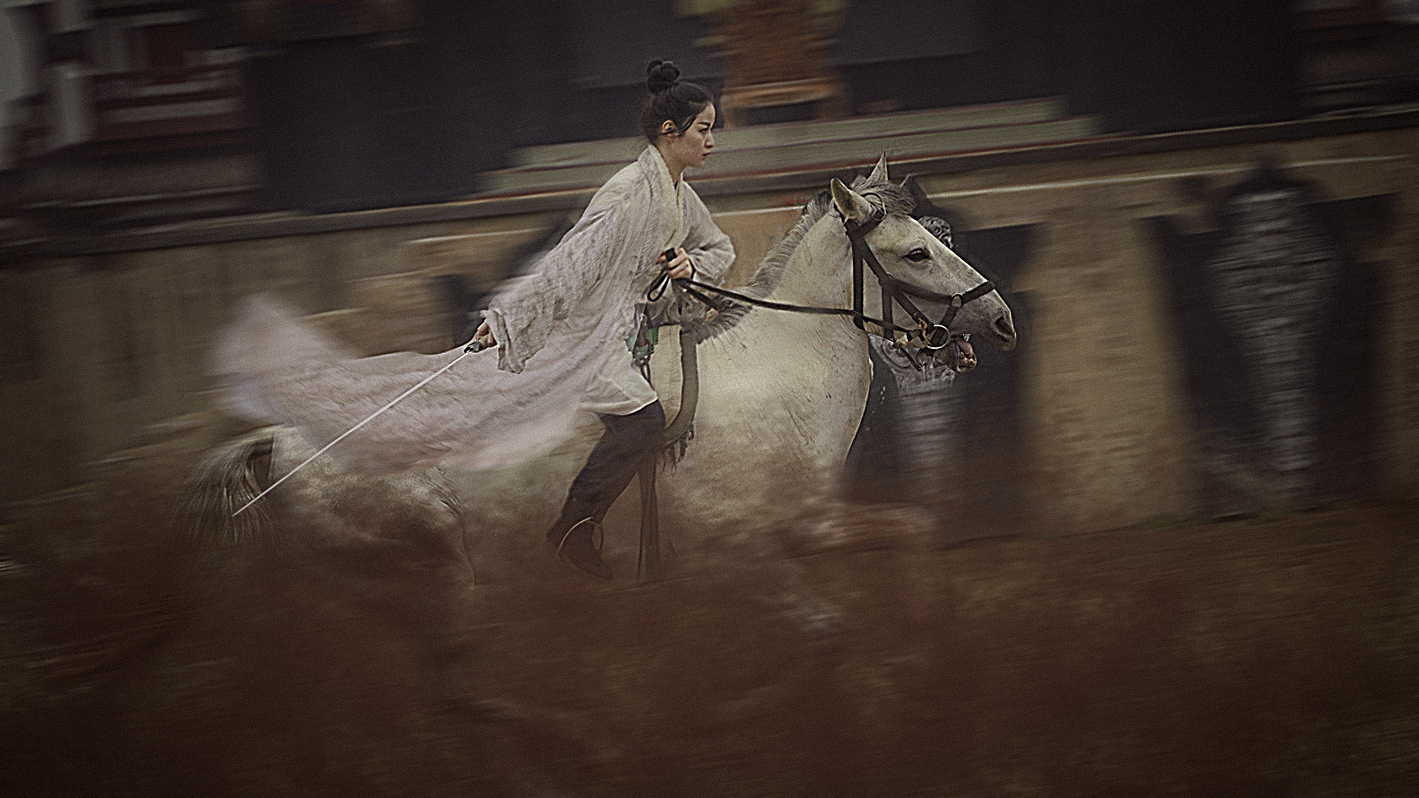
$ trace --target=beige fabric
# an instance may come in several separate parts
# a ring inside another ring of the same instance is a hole
[[[634,334],[644,295],[661,271],[655,261],[666,248],[679,245],[688,251],[700,279],[717,282],[734,260],[729,238],[716,227],[700,198],[682,181],[675,183],[657,150],[647,146],[637,161],[619,172],[597,192],[577,226],[545,258],[535,274],[496,298],[485,314],[501,347],[500,366],[513,372],[556,337],[558,347],[589,348],[605,353],[605,363],[589,386],[583,407],[594,412],[625,415],[654,402],[655,392],[634,367],[626,342]],[[674,299],[669,291],[663,303]]]
[[[568,436],[579,411],[630,413],[656,397],[632,365],[625,341],[634,333],[640,303],[657,274],[656,257],[671,244],[688,249],[701,279],[718,279],[733,261],[733,248],[689,186],[675,186],[658,152],[650,148],[598,191],[579,222],[527,277],[522,278],[497,297],[486,315],[500,346],[467,358],[331,449],[330,455],[350,469],[385,472],[442,462],[471,469],[499,466],[544,453]],[[296,313],[272,297],[254,297],[241,304],[235,321],[221,333],[214,358],[215,371],[224,378],[227,406],[244,418],[298,426],[314,446],[323,446],[462,353],[460,348],[434,356],[406,352],[358,359],[299,319]]]

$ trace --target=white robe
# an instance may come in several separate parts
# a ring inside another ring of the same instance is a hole
[[[701,281],[717,282],[733,261],[733,247],[690,186],[673,181],[659,153],[649,146],[636,161],[618,172],[597,192],[578,223],[533,271],[497,296],[485,315],[498,343],[496,350],[471,355],[332,448],[329,454],[348,468],[383,473],[442,462],[465,468],[495,467],[544,453],[570,435],[578,411],[627,414],[654,401],[655,393],[633,366],[626,341],[633,336],[646,292],[661,271],[655,260],[669,246],[685,247]],[[244,418],[299,427],[314,446],[323,446],[462,353],[461,348],[433,356],[405,352],[358,359],[301,320],[288,307],[267,296],[244,301],[233,324],[221,333],[214,361],[226,388],[227,405]]]

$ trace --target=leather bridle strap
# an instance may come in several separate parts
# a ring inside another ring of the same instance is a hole
[[[897,330],[903,329],[892,324],[892,302],[902,306],[917,324],[925,349],[932,350],[943,348],[954,338],[959,337],[951,332],[949,328],[960,308],[994,290],[995,286],[988,280],[962,294],[944,294],[927,290],[898,279],[887,273],[865,239],[866,235],[876,228],[885,216],[885,211],[879,207],[866,221],[860,223],[850,219],[844,219],[844,227],[851,244],[853,254],[854,310],[859,316],[862,311],[864,264],[871,268],[881,287],[883,314],[886,324]],[[910,296],[947,304],[940,321],[934,323],[911,302]]]
[[[686,278],[678,278],[673,281],[689,294],[709,307],[716,309],[721,309],[712,297],[702,294],[701,289],[734,301],[769,309],[802,313],[826,315],[838,315],[850,317],[860,328],[864,322],[879,326],[884,330],[906,333],[911,333],[915,330],[898,326],[890,322],[872,317],[853,309],[798,305],[757,298],[730,290],[721,288]]]
[[[961,294],[950,294],[932,291],[899,279],[889,274],[885,274],[885,280],[901,291],[912,296],[928,301],[942,303],[948,303],[959,297],[964,305],[980,298],[996,288],[991,281],[987,280],[975,288]]]
[[[875,273],[880,267],[865,240],[865,236],[879,225],[885,217],[885,210],[879,208],[865,221],[860,223],[845,217],[843,223],[852,248],[853,309],[858,315],[864,312],[864,265],[871,257]],[[889,294],[885,284],[878,283],[882,286],[884,320],[891,325],[892,306],[888,299]],[[861,321],[855,318],[855,323],[861,330],[863,326]]]
[[[898,290],[924,300],[946,304],[947,308],[938,324],[945,326],[950,324],[961,307],[984,296],[995,289],[993,282],[987,280],[976,287],[961,294],[945,294],[924,289],[896,278],[888,274],[879,276],[879,280],[890,283]]]

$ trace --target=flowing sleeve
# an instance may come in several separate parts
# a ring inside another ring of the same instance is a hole
[[[499,346],[499,369],[520,374],[529,358],[541,350],[558,325],[565,323],[602,277],[609,264],[617,263],[627,237],[622,230],[622,215],[614,202],[602,202],[588,208],[579,222],[542,260],[533,273],[515,282],[495,297],[484,316]]]
[[[689,254],[694,265],[698,280],[717,286],[734,261],[735,254],[731,239],[717,227],[706,207],[695,192],[687,184],[684,211],[687,232],[683,246]]]

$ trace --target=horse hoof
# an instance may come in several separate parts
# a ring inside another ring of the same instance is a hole
[[[595,550],[589,548],[583,552],[578,549],[570,549],[563,552],[568,562],[590,575],[610,581],[613,577],[611,569],[604,562]]]

